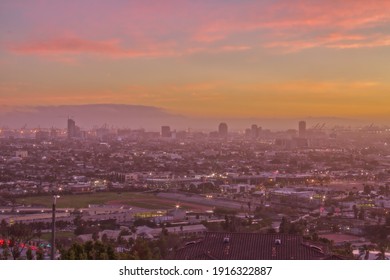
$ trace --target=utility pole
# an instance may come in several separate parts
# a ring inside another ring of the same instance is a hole
[[[51,260],[54,260],[55,256],[55,233],[56,227],[55,229],[56,217],[56,200],[61,196],[55,195],[53,195],[52,213],[52,234],[51,251]]]

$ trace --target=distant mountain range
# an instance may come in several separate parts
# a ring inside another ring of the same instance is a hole
[[[120,128],[128,128],[135,129],[144,128],[150,131],[160,131],[161,125],[169,125],[173,129],[181,130],[190,128],[194,130],[217,130],[219,122],[225,122],[229,125],[229,130],[242,130],[250,127],[253,123],[266,129],[276,130],[283,129],[298,129],[298,120],[306,120],[309,128],[319,123],[326,123],[326,127],[332,127],[335,125],[348,125],[353,126],[368,125],[372,122],[358,120],[333,117],[311,117],[296,119],[269,118],[265,119],[257,118],[230,118],[226,119],[214,118],[196,118],[173,114],[161,108],[149,106],[116,104],[88,104],[86,105],[37,106],[33,107],[0,107],[0,127],[20,128],[25,125],[30,128],[48,128],[52,127],[61,128],[65,128],[67,124],[67,118],[70,117],[74,119],[77,125],[84,129],[89,129],[95,127],[100,127],[105,124]]]

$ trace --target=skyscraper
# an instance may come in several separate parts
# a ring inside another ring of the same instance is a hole
[[[299,137],[305,137],[306,135],[306,122],[304,121],[300,121],[299,124]]]
[[[255,124],[254,123],[251,127],[251,135],[253,139],[259,138],[258,137],[258,133],[259,135],[258,130],[258,126]]]
[[[170,126],[162,126],[161,129],[161,136],[164,137],[171,137],[172,135],[171,131]]]
[[[74,138],[76,135],[76,125],[74,120],[69,118],[68,117],[67,130],[67,134],[69,139]]]
[[[220,123],[219,126],[218,130],[220,138],[221,137],[227,137],[228,133],[228,127],[226,123]]]

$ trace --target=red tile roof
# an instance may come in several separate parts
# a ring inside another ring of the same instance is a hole
[[[231,259],[236,260],[288,260],[292,259],[303,260],[314,260],[323,259],[329,256],[319,246],[304,242],[303,237],[298,235],[280,234],[239,233],[208,232],[203,240],[186,246],[171,254],[167,259],[188,259],[197,260],[210,259],[227,260]]]

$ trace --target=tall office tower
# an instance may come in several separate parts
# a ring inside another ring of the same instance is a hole
[[[171,131],[170,126],[162,126],[161,129],[161,136],[164,137],[171,137],[172,135]]]
[[[67,134],[69,139],[74,138],[76,135],[76,125],[74,120],[69,118],[68,119],[67,130]]]
[[[228,133],[228,127],[226,123],[220,123],[219,125],[218,132],[220,137],[227,137]]]
[[[251,137],[255,139],[258,138],[259,135],[258,130],[258,126],[255,124],[254,123],[251,127]]]
[[[300,121],[299,124],[299,137],[305,137],[306,135],[306,122],[304,121]]]

